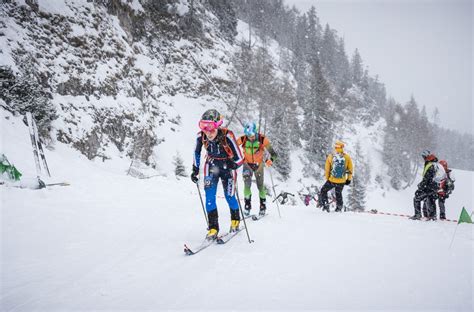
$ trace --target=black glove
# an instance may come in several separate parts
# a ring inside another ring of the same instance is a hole
[[[199,179],[199,168],[197,168],[197,167],[193,165],[193,169],[191,170],[193,170],[191,174],[191,179],[193,183],[197,183]]]
[[[237,162],[236,164],[233,160],[230,159],[227,159],[226,164],[228,169],[234,170],[238,168]]]
[[[351,184],[351,180],[346,180],[345,185],[350,185]]]

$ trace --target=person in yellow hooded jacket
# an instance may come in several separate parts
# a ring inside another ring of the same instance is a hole
[[[328,154],[325,165],[325,174],[326,182],[321,189],[320,193],[321,203],[323,210],[329,212],[328,193],[331,189],[335,188],[336,198],[336,212],[342,211],[343,203],[342,191],[345,185],[349,185],[351,183],[353,172],[353,166],[351,157],[346,153],[344,151],[344,143],[340,141],[336,141],[334,153]]]

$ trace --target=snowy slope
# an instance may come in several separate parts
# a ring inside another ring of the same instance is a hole
[[[262,310],[345,309],[352,310],[385,309],[470,311],[473,303],[473,225],[459,224],[454,243],[449,247],[457,224],[449,222],[415,222],[399,217],[353,213],[329,214],[301,205],[281,207],[281,220],[273,204],[269,208],[269,216],[258,222],[248,221],[249,231],[254,243],[249,245],[244,232],[224,246],[212,246],[198,255],[187,257],[182,252],[183,242],[193,246],[199,244],[205,233],[205,223],[195,186],[187,179],[175,180],[170,167],[166,175],[144,180],[135,179],[124,175],[129,164],[128,160],[118,158],[112,161],[90,161],[65,145],[58,143],[54,151],[46,151],[53,179],[70,181],[71,186],[35,190],[1,187],[1,269],[1,311],[104,310]],[[9,116],[9,121],[2,116],[2,149],[26,176],[34,176],[34,166],[26,129],[18,118]],[[472,172],[457,172],[457,183],[455,192],[448,202],[448,217],[456,218],[462,205],[472,211]],[[370,194],[369,209],[397,209],[411,215],[412,189],[402,193],[387,192],[384,197]],[[196,126],[197,111],[188,110],[183,116],[183,137],[188,143],[168,141],[170,149],[190,152]],[[221,227],[224,231],[229,225],[229,215],[224,199],[218,201]],[[182,154],[186,162],[190,162],[191,154]]]

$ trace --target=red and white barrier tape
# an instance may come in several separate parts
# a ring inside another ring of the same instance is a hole
[[[403,217],[407,217],[408,218],[412,216],[410,215],[393,213],[382,212],[375,210],[376,211],[371,210],[369,211],[353,211],[355,212],[371,214],[377,214],[393,216]],[[458,221],[459,220],[445,219],[439,219],[440,221],[455,222],[457,223]]]

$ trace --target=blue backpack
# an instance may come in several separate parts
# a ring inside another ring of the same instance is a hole
[[[345,158],[343,154],[335,153],[332,158],[331,176],[338,179],[343,178],[346,172],[346,162]]]

